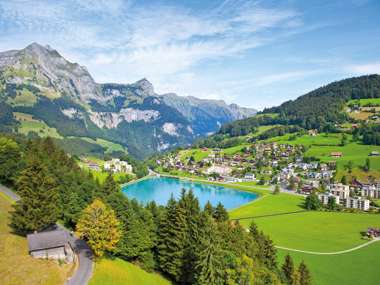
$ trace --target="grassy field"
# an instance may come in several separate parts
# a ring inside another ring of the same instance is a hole
[[[127,152],[126,148],[119,144],[106,140],[98,138],[96,140],[91,138],[83,137],[79,137],[82,139],[90,143],[97,144],[105,148],[106,149],[105,153],[120,152]]]
[[[306,254],[295,252],[290,252],[288,253],[292,256],[297,266],[303,259],[311,271],[313,285],[336,285],[340,284],[349,285],[360,285],[358,284],[374,285],[379,284],[380,277],[380,273],[377,269],[380,265],[380,242],[377,242],[359,250],[339,255],[330,255],[326,256]],[[285,256],[288,252],[284,250],[278,250],[278,257],[280,262],[283,263]],[[325,243],[328,243],[328,239],[326,239]]]
[[[179,156],[181,161],[185,161],[189,159],[192,155],[193,156],[196,162],[200,161],[208,156],[211,152],[211,150],[194,149],[191,149],[187,150],[181,150]]]
[[[350,100],[348,103],[348,105],[354,104],[356,105],[363,106],[367,106],[368,104],[372,104],[374,106],[380,106],[380,98],[367,98],[369,99],[364,99]]]
[[[24,89],[20,91],[17,91],[17,94],[15,98],[8,97],[8,103],[9,103],[13,106],[33,106],[37,101],[37,97],[30,91],[26,89]]]
[[[26,238],[11,233],[11,230],[8,225],[9,221],[9,212],[11,209],[11,200],[5,195],[0,192],[0,278],[0,282],[2,285],[19,284],[45,284],[49,285],[64,284],[65,280],[72,268],[72,266],[66,265],[59,266],[57,262],[52,261],[34,259],[28,254],[28,250]]]
[[[22,134],[26,135],[31,132],[35,132],[36,133],[41,137],[45,137],[62,138],[55,128],[50,127],[43,121],[35,119],[29,114],[28,114],[16,112],[13,113],[15,117],[20,123],[21,124],[18,129],[18,132]]]
[[[291,214],[287,215],[257,218],[255,221],[261,230],[269,234],[274,241],[276,245],[302,250],[322,252],[331,252],[345,250],[367,242],[368,241],[361,238],[360,232],[367,230],[368,227],[379,227],[380,223],[380,215],[372,214],[343,213],[331,212],[305,212],[303,213]],[[245,224],[249,224],[250,220],[244,220]]]
[[[128,262],[118,259],[110,260],[112,259],[102,259],[100,262],[96,263],[93,277],[92,278],[89,283],[91,285],[101,285],[105,284],[110,285],[120,285],[124,284],[129,285],[139,284],[150,285],[164,285],[171,284],[168,280],[157,274],[153,273],[149,273],[143,270],[139,267]]]
[[[297,144],[301,144],[306,146],[317,145],[328,145],[335,146],[340,144],[341,140],[341,135],[339,134],[326,134],[322,133],[324,134],[317,134],[316,136],[304,135],[299,135],[294,139],[290,139],[295,135],[291,134],[288,134],[281,136],[271,138],[267,140],[267,141],[293,145]],[[348,136],[347,136],[349,140],[352,137]]]
[[[230,214],[230,218],[234,219],[238,218],[242,218],[256,216],[268,215],[281,213],[292,212],[296,211],[303,210],[302,205],[305,199],[301,196],[292,195],[283,193],[276,195],[271,194],[271,192],[267,191],[265,193],[261,192],[262,196],[258,199],[231,211]],[[250,220],[241,220],[241,223],[246,226],[249,226]]]

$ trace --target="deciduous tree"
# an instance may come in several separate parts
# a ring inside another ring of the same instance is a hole
[[[115,215],[114,211],[106,206],[100,199],[96,199],[84,209],[76,227],[76,232],[81,238],[85,239],[97,257],[102,257],[105,251],[113,251],[120,238],[120,230],[119,226],[120,224]]]

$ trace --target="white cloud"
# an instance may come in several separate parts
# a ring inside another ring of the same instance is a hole
[[[347,71],[351,73],[360,75],[373,74],[380,74],[380,62],[374,62],[372,63],[358,64],[352,65],[348,65],[346,68]]]
[[[205,11],[188,9],[178,5],[174,6],[145,4],[142,8],[137,2],[120,0],[108,1],[103,0],[85,1],[80,0],[54,1],[35,0],[31,1],[0,1],[0,25],[4,27],[0,34],[0,48],[9,47],[13,44],[19,49],[21,44],[36,41],[50,45],[55,48],[70,60],[86,66],[98,82],[130,82],[145,76],[152,81],[158,91],[163,92],[173,91],[182,94],[210,98],[233,100],[241,87],[242,81],[214,82],[216,77],[203,78],[195,72],[194,68],[206,61],[240,56],[250,49],[256,48],[303,27],[302,15],[292,9],[264,8],[255,3],[244,1],[226,1],[216,9]],[[261,86],[280,80],[290,80],[302,75],[294,73],[272,75],[260,78],[255,83]]]

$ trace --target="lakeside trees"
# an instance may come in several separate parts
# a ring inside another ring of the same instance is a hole
[[[59,220],[63,220],[68,227],[75,228],[80,236],[88,241],[96,256],[100,257],[107,253],[137,264],[150,271],[155,270],[160,271],[172,280],[181,284],[279,284],[283,282],[277,262],[276,251],[272,241],[252,223],[249,233],[237,222],[230,221],[226,210],[221,203],[214,207],[209,203],[202,210],[198,200],[191,191],[183,191],[180,200],[170,199],[166,206],[158,206],[153,202],[145,206],[124,196],[110,178],[102,185],[95,181],[92,176],[77,167],[75,161],[54,145],[50,139],[16,142],[20,147],[22,154],[22,168],[16,180],[15,188],[22,198],[20,202],[36,206],[36,210],[43,212],[44,216],[37,226],[26,227],[25,219],[29,218],[31,207],[17,206],[13,218],[15,222],[24,233],[40,229]]]

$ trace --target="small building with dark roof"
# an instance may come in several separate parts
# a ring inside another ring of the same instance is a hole
[[[60,229],[56,229],[58,230],[47,231],[36,233],[31,234],[27,235],[27,239],[29,248],[29,254],[35,258],[44,258],[49,259],[64,260],[67,262],[73,262],[75,257],[72,244],[70,242],[70,237],[68,232]]]

